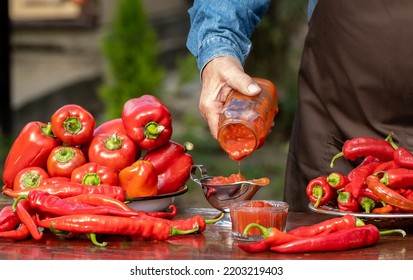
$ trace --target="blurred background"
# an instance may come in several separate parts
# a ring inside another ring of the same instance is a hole
[[[10,146],[24,125],[32,120],[48,122],[51,115],[61,106],[71,103],[79,104],[89,110],[95,117],[98,125],[110,119],[119,117],[125,100],[145,94],[157,95],[171,111],[174,130],[172,139],[181,143],[191,141],[195,146],[191,154],[196,164],[204,164],[211,176],[226,176],[239,171],[247,178],[269,177],[271,181],[270,185],[258,191],[254,198],[282,199],[285,164],[289,135],[296,102],[296,82],[301,53],[307,28],[307,0],[272,0],[269,10],[252,37],[253,48],[245,66],[246,72],[253,76],[265,78],[272,81],[277,86],[279,98],[279,113],[265,145],[240,163],[229,159],[209,133],[208,129],[198,110],[198,100],[200,92],[199,72],[194,59],[185,46],[190,23],[187,11],[192,6],[192,1],[184,0],[11,0],[0,3],[2,31],[1,48],[0,90],[2,97],[0,114],[1,118],[1,144],[0,149],[1,171]],[[177,206],[198,207],[209,207],[198,184],[188,180],[189,191],[175,200]]]

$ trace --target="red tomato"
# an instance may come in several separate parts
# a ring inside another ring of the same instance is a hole
[[[93,162],[89,162],[73,170],[71,177],[71,181],[74,182],[86,185],[92,185],[97,186],[102,184],[111,185],[118,185],[118,173],[110,167],[100,165]]]
[[[14,180],[13,185],[13,190],[15,191],[22,190],[35,187],[40,185],[44,182],[43,181],[49,178],[49,174],[43,168],[39,167],[27,167],[18,172]]]
[[[88,153],[89,161],[94,162],[101,165],[110,167],[111,168],[118,172],[124,168],[134,163],[136,158],[140,156],[140,149],[137,154],[136,146],[134,142],[126,135],[121,133],[114,133],[112,134],[101,134],[95,135],[89,147]]]
[[[59,146],[54,148],[50,154],[47,161],[47,171],[51,177],[66,177],[70,178],[73,170],[78,167],[86,163],[87,160],[81,149],[76,147],[66,146]]]

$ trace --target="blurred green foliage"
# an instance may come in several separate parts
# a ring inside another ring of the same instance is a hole
[[[129,99],[147,94],[157,95],[158,89],[164,76],[164,69],[158,61],[158,40],[157,35],[153,28],[150,24],[145,10],[140,0],[117,0],[112,18],[109,24],[104,30],[101,45],[104,60],[106,61],[106,76],[104,79],[105,83],[99,88],[99,93],[102,100],[105,105],[105,119],[111,119],[120,117],[123,104]]]

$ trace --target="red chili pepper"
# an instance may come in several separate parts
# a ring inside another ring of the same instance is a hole
[[[331,161],[330,166],[333,167],[336,159],[343,156],[348,160],[353,161],[360,158],[369,156],[373,156],[381,161],[386,161],[393,160],[393,154],[396,147],[391,138],[390,134],[386,139],[382,139],[369,137],[356,137],[345,141],[341,152],[335,155]]]
[[[385,204],[381,207],[377,207],[372,210],[372,213],[377,214],[387,214],[392,212],[393,210],[393,206],[389,204],[383,203]]]
[[[35,210],[39,213],[46,214],[50,214],[58,216],[70,215],[75,214],[85,214],[104,215],[125,216],[129,217],[134,216],[140,216],[145,214],[142,212],[121,210],[113,207],[100,205],[101,206],[94,206],[87,204],[71,202],[71,201],[60,198],[58,196],[52,195],[46,192],[40,191],[32,191],[26,196],[30,207]]]
[[[74,169],[71,174],[71,181],[82,184],[87,185],[97,186],[101,184],[112,185],[118,185],[118,174],[116,171],[109,167],[98,164],[94,162],[88,162]]]
[[[352,195],[357,199],[359,195],[364,184],[366,178],[373,173],[376,168],[380,163],[381,162],[373,161],[367,164],[360,165],[353,169],[352,174],[351,183],[351,189],[350,191]]]
[[[3,194],[7,195],[14,198],[25,195],[28,195],[30,191],[34,190],[38,190],[46,192],[57,196],[61,198],[65,198],[82,194],[103,194],[117,199],[123,202],[126,198],[126,191],[122,187],[118,186],[105,185],[103,184],[96,186],[85,185],[73,182],[60,182],[62,183],[55,184],[43,185],[29,189],[17,191],[8,190],[8,189],[3,190]]]
[[[40,232],[34,218],[32,217],[34,216],[31,212],[31,210],[28,202],[27,199],[21,198],[22,199],[19,198],[14,201],[13,206],[12,206],[15,210],[21,222],[22,223],[26,226],[32,237],[36,240],[40,240],[43,236],[43,232]]]
[[[158,175],[158,194],[163,194],[176,192],[181,187],[185,185],[190,176],[190,171],[193,164],[193,159],[191,155],[186,152],[193,149],[192,143],[186,142],[182,145],[173,141],[168,141],[167,143],[157,149],[147,152],[142,159],[147,160],[153,164]]]
[[[45,224],[41,219],[38,224],[43,227],[47,227],[49,225],[54,230],[82,233],[113,234],[138,236],[145,239],[156,240],[165,240],[172,236],[183,234],[187,234],[195,232],[198,229],[193,229],[188,231],[177,229],[170,225],[169,220],[157,219],[146,219],[101,215],[68,215],[50,219]]]
[[[349,179],[343,174],[339,172],[335,171],[329,174],[326,179],[327,179],[327,182],[330,186],[331,187],[336,190],[343,188],[349,181]]]
[[[377,166],[373,172],[373,174],[385,171],[396,168],[399,168],[399,166],[394,160],[390,160],[392,161],[383,162]]]
[[[78,167],[86,163],[87,160],[84,154],[80,148],[69,146],[58,146],[51,151],[47,161],[47,171],[51,177],[66,177],[70,178],[73,170]]]
[[[413,169],[403,168],[395,168],[397,169],[392,169],[385,171],[383,176],[380,180],[389,187],[392,188],[409,188],[413,187]]]
[[[399,148],[395,150],[393,155],[394,159],[394,160],[399,166],[404,168],[408,168],[412,169],[413,167],[413,154],[405,148],[403,147],[399,147]]]
[[[149,196],[155,196],[158,192],[158,176],[155,168],[152,163],[146,160],[138,160],[130,166],[123,169],[119,172],[119,182],[121,187],[125,189],[128,196],[132,198],[142,197]]]
[[[325,176],[319,176],[319,177],[312,179],[308,184],[306,188],[306,192],[307,196],[309,199],[314,205],[314,207],[318,207],[323,205],[327,203],[333,199],[334,194],[333,190],[329,185],[327,181]]]
[[[347,214],[342,217],[332,218],[316,224],[308,226],[304,226],[296,228],[286,233],[274,227],[266,228],[258,224],[254,223],[247,226],[244,231],[245,235],[252,226],[260,229],[263,235],[263,239],[255,242],[251,242],[246,244],[242,243],[236,245],[245,251],[252,253],[265,251],[271,247],[279,245],[302,238],[321,235],[324,235],[341,230],[364,225],[363,221],[349,214]]]
[[[40,122],[30,122],[24,126],[24,127],[13,143],[5,161],[3,175],[2,175],[4,183],[10,188],[12,187],[14,179],[18,172],[27,167],[32,167],[36,166],[46,168],[47,159],[51,151],[61,143],[53,134],[51,129],[51,125]]]
[[[326,235],[302,238],[276,246],[270,247],[271,251],[279,253],[305,253],[316,252],[339,251],[365,247],[376,244],[379,240],[381,235],[390,234],[398,232],[403,234],[405,236],[405,232],[401,230],[392,230],[380,232],[377,227],[371,224],[342,230]]]
[[[27,167],[23,169],[16,175],[16,176],[13,183],[13,190],[19,190],[23,189],[32,188],[41,185],[44,180],[49,178],[49,175],[46,170],[40,167]]]
[[[371,175],[366,178],[366,183],[368,188],[372,190],[374,194],[375,194],[383,201],[388,204],[406,211],[413,211],[413,201],[407,199],[403,196],[398,193],[394,190],[388,187],[383,183],[382,183],[378,177],[374,175]]]
[[[16,213],[13,209],[11,205],[6,206],[1,209],[0,213],[0,232],[8,231],[16,229],[20,223],[20,220]]]
[[[362,166],[371,164],[373,162],[378,162],[377,165],[381,165],[379,164],[383,163],[376,158],[371,156],[366,156],[361,163],[350,171],[347,175],[347,179],[348,177],[349,181],[353,181],[352,180],[354,176],[354,173]]]
[[[138,98],[134,98],[130,99],[124,104],[122,112],[122,120],[129,137],[144,150],[152,150],[165,144],[170,140],[172,133],[172,120],[171,115],[167,107],[157,98],[151,95],[144,95]]]
[[[136,159],[140,157],[141,150],[137,151],[135,143],[125,134],[117,133],[112,134],[99,134],[94,136],[90,144],[88,152],[89,160],[98,164],[110,167],[111,168],[118,172],[134,163]]]
[[[360,196],[363,196],[368,197],[372,199],[376,202],[380,202],[380,198],[376,195],[364,184],[364,185],[360,193]]]
[[[63,142],[70,146],[74,146],[86,144],[91,141],[94,131],[96,123],[94,118],[92,114],[84,108],[78,105],[74,104],[69,104],[63,106],[57,110],[55,112],[51,117],[50,121],[52,126],[52,130],[55,136]]]
[[[338,191],[337,203],[338,207],[341,211],[350,212],[360,212],[360,206],[357,200],[350,192],[344,191]]]
[[[22,223],[17,229],[1,232],[0,233],[0,238],[18,240],[23,240],[29,237],[30,235],[30,233],[27,226],[26,225]]]

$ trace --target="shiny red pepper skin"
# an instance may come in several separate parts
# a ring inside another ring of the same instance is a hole
[[[144,95],[138,98],[133,98],[129,100],[124,104],[122,112],[122,119],[127,133],[130,138],[144,150],[152,150],[162,146],[170,140],[172,133],[172,120],[171,115],[167,107],[157,98],[151,95]]]
[[[401,167],[413,169],[413,154],[405,148],[404,147],[400,147],[395,150],[393,155],[394,159],[395,162]]]
[[[343,156],[348,160],[353,161],[360,158],[370,156],[374,157],[382,161],[388,161],[393,160],[393,155],[395,148],[390,141],[383,139],[368,137],[355,137],[344,142],[344,144],[341,152],[334,156],[331,162],[330,166],[333,167],[334,165],[334,160],[342,156]]]
[[[327,203],[334,198],[334,194],[333,190],[330,186],[327,181],[325,176],[320,176],[318,177],[313,179],[307,184],[306,191],[307,196],[309,199],[314,205],[314,207],[318,207],[323,205]]]
[[[413,201],[409,200],[394,190],[388,187],[383,183],[382,183],[378,177],[374,175],[371,175],[366,178],[366,183],[368,188],[383,201],[387,204],[389,204],[393,206],[401,209],[405,211],[412,212],[413,210]]]
[[[168,141],[167,143],[157,149],[147,152],[143,158],[143,159],[152,163],[158,175],[158,194],[172,193],[176,191],[186,183],[190,176],[190,171],[193,164],[193,157],[185,151],[192,149],[192,145],[190,143],[186,143],[183,145],[173,141]]]
[[[360,206],[357,200],[350,192],[344,191],[338,191],[338,195],[337,200],[338,207],[341,211],[350,212],[360,212]]]
[[[35,121],[27,123],[24,127],[13,143],[5,161],[3,175],[2,174],[3,180],[7,187],[12,188],[13,181],[18,172],[27,167],[32,167],[36,166],[45,168],[46,166],[48,157],[51,151],[60,144],[60,141],[53,135],[50,124]]]
[[[94,118],[91,113],[81,106],[74,104],[68,104],[61,107],[55,111],[51,117],[50,121],[52,126],[52,130],[55,136],[63,142],[70,146],[76,146],[86,144],[92,139],[96,123]]]
[[[49,156],[47,160],[47,171],[51,177],[65,177],[70,178],[73,170],[80,166],[81,166],[87,162],[86,157],[81,149],[77,147],[71,146],[57,146],[51,151]]]
[[[0,213],[0,232],[8,231],[16,229],[20,223],[20,220],[16,213],[13,209],[11,205],[6,206],[1,209]]]
[[[383,173],[383,177],[380,180],[388,186],[388,187],[393,188],[412,188],[413,186],[413,169],[403,168],[398,168],[394,169],[390,169]]]
[[[30,235],[30,233],[27,226],[24,224],[20,224],[20,225],[17,229],[1,232],[0,233],[0,239],[6,239],[19,240],[23,240],[29,237]]]
[[[351,185],[351,189],[350,191],[353,197],[358,198],[363,187],[366,178],[373,173],[376,168],[381,163],[378,161],[373,161],[366,164],[360,165],[355,168],[352,170]]]
[[[121,133],[125,135],[127,134],[125,127],[124,127],[122,118],[117,118],[105,122],[95,128],[94,132],[94,136],[98,135],[99,134],[108,134]]]
[[[390,160],[392,161],[383,162],[377,166],[373,172],[373,174],[380,172],[383,172],[388,170],[391,169],[399,168],[399,166],[394,160]]]
[[[349,180],[346,175],[336,171],[334,171],[329,174],[326,179],[331,188],[335,189],[336,190],[343,188],[349,181]]]
[[[380,233],[376,226],[369,224],[363,226],[346,229],[326,235],[302,238],[276,246],[270,247],[271,251],[281,253],[305,253],[316,252],[339,251],[365,247],[376,244],[380,238]]]
[[[28,195],[31,190],[37,190],[44,191],[57,196],[61,198],[65,198],[82,194],[103,194],[114,198],[124,202],[126,198],[126,193],[124,189],[119,186],[103,185],[95,186],[85,185],[73,182],[60,182],[62,183],[43,185],[30,189],[23,190],[17,191],[8,190],[8,189],[3,190],[3,194],[7,195],[14,198],[25,195]]]
[[[88,153],[89,161],[91,161],[101,165],[107,166],[113,169],[117,172],[129,166],[135,162],[136,158],[139,158],[141,154],[139,147],[137,151],[137,145],[132,141],[130,137],[125,134],[119,133],[107,134],[99,134],[94,136],[90,144],[88,149]]]
[[[34,214],[33,214],[28,202],[27,199],[22,198],[22,199],[19,198],[14,201],[13,206],[21,222],[22,223],[26,226],[32,237],[36,240],[40,240],[43,236],[43,232],[40,232],[34,218]]]
[[[98,164],[94,162],[88,162],[74,169],[71,174],[71,181],[82,184],[87,185],[97,186],[102,184],[111,185],[118,185],[119,180],[118,179],[118,174],[116,171],[109,167]]]
[[[17,191],[18,190],[24,189],[31,188],[41,185],[43,181],[49,178],[49,175],[46,170],[40,167],[28,167],[23,169],[17,174],[13,183],[13,190]]]

